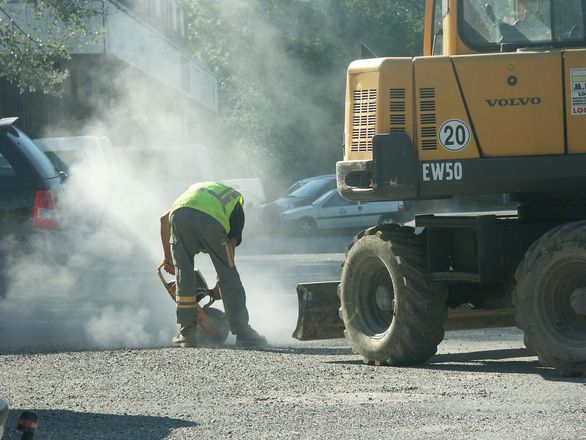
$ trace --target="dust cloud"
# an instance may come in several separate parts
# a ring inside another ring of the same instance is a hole
[[[0,345],[9,347],[26,346],[92,348],[149,346],[167,343],[174,332],[173,305],[156,276],[155,269],[161,253],[158,238],[158,220],[163,210],[163,201],[159,195],[149,192],[128,172],[132,164],[111,161],[111,157],[98,154],[90,154],[87,158],[74,165],[59,202],[63,230],[32,241],[29,251],[18,253],[15,248],[7,272],[8,287],[7,298],[0,303],[0,309],[11,313],[1,324]]]
[[[178,136],[177,123],[184,104],[156,97],[152,82],[139,80],[132,70],[118,72],[107,80],[115,90],[108,99],[94,102],[98,117],[72,132],[71,127],[55,125],[47,128],[46,136],[98,135],[109,138],[112,146],[87,155],[73,164],[60,201],[63,229],[50,236],[36,238],[26,252],[9,239],[3,240],[1,250],[8,258],[6,296],[0,303],[0,350],[43,349],[88,349],[166,346],[176,332],[175,307],[158,279],[155,269],[163,258],[159,233],[159,217],[188,185],[199,180],[272,176],[270,183],[264,180],[265,188],[286,188],[291,182],[279,182],[273,171],[275,159],[256,154],[232,156],[213,121],[214,115],[199,115],[189,136]],[[282,276],[288,269],[286,265],[272,269],[264,264],[246,264],[247,256],[270,252],[274,248],[256,237],[263,236],[262,225],[256,225],[260,232],[245,228],[245,244],[236,259],[246,290],[252,325],[267,336],[271,342],[289,342],[297,314],[295,280]],[[268,22],[256,28],[255,40],[261,43],[266,63],[280,68],[257,73],[264,74],[273,99],[279,99],[278,92],[288,79],[273,77],[286,69],[299,85],[304,81],[303,70],[271,43],[274,31]],[[319,111],[309,103],[298,102],[299,106],[289,105],[288,118],[311,124],[321,124]],[[206,255],[196,256],[196,266],[201,267],[210,285],[215,282],[215,274]],[[277,130],[283,119],[276,115],[274,121],[266,121],[265,130]],[[243,138],[234,148],[245,149],[252,144]],[[240,13],[231,17],[237,24],[248,17]],[[295,252],[304,252],[304,243],[294,242]],[[276,253],[288,253],[288,246],[281,246]],[[311,281],[309,274],[297,281]],[[262,68],[247,64],[246,69]],[[202,159],[203,150],[210,156]]]
[[[134,170],[134,163],[117,160],[113,163],[110,155],[93,154],[70,168],[71,176],[65,183],[65,191],[60,200],[63,230],[48,237],[35,240],[29,252],[19,253],[17,243],[4,242],[5,250],[13,256],[9,260],[7,297],[0,302],[0,315],[9,317],[0,321],[0,349],[42,348],[48,349],[130,348],[168,345],[175,332],[175,308],[154,270],[162,259],[159,231],[159,218],[173,200],[169,191],[151,182],[142,182]],[[290,342],[297,316],[296,282],[312,280],[308,274],[304,279],[302,273],[287,273],[293,269],[286,264],[287,240],[296,243],[298,249],[304,246],[296,239],[278,239],[283,248],[274,247],[277,255],[265,255],[273,249],[253,236],[248,241],[245,228],[245,242],[237,252],[236,260],[247,294],[247,300],[252,325],[267,336],[272,343]],[[211,287],[217,277],[208,256],[198,253],[195,266],[202,271]],[[285,263],[268,261],[285,257]],[[223,310],[222,303],[215,303],[217,307]]]

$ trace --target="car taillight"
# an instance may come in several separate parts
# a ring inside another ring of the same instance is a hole
[[[59,228],[58,215],[56,207],[54,191],[50,190],[38,190],[35,194],[35,198],[33,216],[33,226],[38,228],[51,229],[55,229]]]

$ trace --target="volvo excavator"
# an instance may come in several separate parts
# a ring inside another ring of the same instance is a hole
[[[371,227],[358,234],[347,248],[340,281],[298,284],[299,315],[294,337],[303,340],[348,337],[354,350],[369,364],[416,365],[430,360],[448,329],[515,326],[522,330],[526,346],[536,353],[540,361],[563,375],[586,375],[586,0],[426,0],[423,56],[398,58],[374,58],[355,61],[348,67],[345,112],[344,157],[336,164],[338,190],[346,199],[363,201],[388,200],[418,201],[506,194],[515,202],[515,211],[454,214],[423,213],[415,217],[413,227],[391,224]]]

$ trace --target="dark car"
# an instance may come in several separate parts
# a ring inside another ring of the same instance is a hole
[[[260,207],[266,215],[273,216],[290,209],[310,204],[322,195],[332,189],[336,188],[336,174],[316,176],[299,180],[291,185],[284,194],[276,199],[264,204]]]
[[[265,205],[275,205],[282,211],[310,204],[322,195],[336,187],[336,174],[326,175],[312,177],[300,180],[291,185],[284,195]]]
[[[278,224],[281,213],[294,208],[310,204],[322,195],[332,189],[336,188],[336,174],[311,177],[299,180],[292,184],[283,195],[254,209],[250,216],[250,223],[254,224],[254,228],[261,230],[273,229]]]
[[[13,125],[17,118],[5,118],[0,120],[0,265],[11,250],[7,248],[6,242],[17,243],[16,249],[22,250],[33,235],[47,231],[56,231],[60,228],[57,206],[57,200],[62,187],[62,177],[46,156],[31,140],[27,135]],[[0,266],[0,281],[2,268]]]

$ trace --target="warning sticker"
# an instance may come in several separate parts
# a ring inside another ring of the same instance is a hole
[[[571,74],[571,115],[586,115],[586,67],[581,69],[571,69],[570,76]]]

